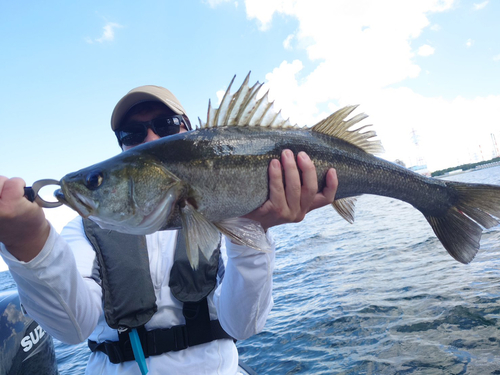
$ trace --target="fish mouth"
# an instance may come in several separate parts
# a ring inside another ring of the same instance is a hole
[[[54,197],[61,203],[65,205],[68,205],[68,201],[66,199],[63,192],[62,193],[62,189],[56,189],[58,190],[54,191]]]
[[[79,193],[71,194],[64,194],[64,185],[61,189],[57,189],[54,193],[54,195],[57,199],[60,202],[76,211],[81,216],[85,218],[89,217],[93,211],[94,212],[97,207],[94,201],[83,195]]]

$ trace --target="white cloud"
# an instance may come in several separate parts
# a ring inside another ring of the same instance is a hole
[[[276,108],[282,108],[284,116],[301,125],[312,125],[333,111],[347,104],[361,104],[357,113],[364,112],[370,115],[367,123],[373,123],[387,151],[384,156],[389,160],[411,158],[407,150],[412,147],[411,130],[416,129],[421,139],[421,147],[431,169],[438,169],[469,161],[466,150],[480,144],[487,145],[492,143],[485,138],[497,132],[491,119],[500,118],[500,96],[472,99],[458,98],[446,100],[440,97],[425,97],[405,87],[392,88],[393,85],[418,76],[422,69],[415,63],[416,47],[411,45],[424,29],[441,30],[438,24],[431,25],[428,18],[431,13],[452,10],[454,0],[420,0],[408,1],[390,0],[372,1],[368,0],[334,1],[308,0],[246,0],[247,17],[258,21],[262,30],[272,27],[272,20],[275,13],[297,19],[299,27],[294,33],[294,46],[307,50],[308,60],[284,61],[266,75],[270,98],[275,100]],[[428,56],[435,52],[429,44],[416,50],[419,55]],[[493,59],[500,62],[500,54]],[[469,131],[472,125],[475,132]]]
[[[433,54],[434,54],[435,50],[435,48],[434,48],[429,45],[422,45],[418,50],[418,55],[423,56],[429,56]]]
[[[234,0],[205,0],[204,2],[208,4],[211,8],[214,8],[224,3],[232,2]],[[236,8],[238,5],[238,4],[235,0],[234,3]]]
[[[421,69],[414,61],[415,54],[410,42],[420,35],[423,29],[430,26],[428,13],[450,9],[452,0],[444,1],[433,0],[406,2],[395,0],[376,1],[354,0],[347,2],[312,0],[298,0],[294,1],[278,0],[246,0],[247,17],[258,21],[262,29],[270,27],[274,13],[295,17],[299,22],[299,27],[294,36],[297,46],[304,46],[310,60],[317,64],[317,68],[307,77],[302,77],[301,85],[304,89],[314,86],[324,87],[318,91],[308,89],[318,101],[335,99],[359,89],[368,90],[378,89],[419,75]]]
[[[101,37],[95,40],[100,43],[108,41],[113,41],[115,36],[115,29],[117,28],[121,28],[122,26],[116,23],[111,23],[106,24],[103,29],[103,33]]]
[[[227,89],[226,87],[226,89],[222,89],[216,92],[217,99],[218,101],[217,105],[220,105],[224,96],[225,92],[226,94]]]
[[[93,39],[88,37],[85,38],[85,41],[90,44],[94,43],[95,42],[99,43],[110,42],[114,40],[115,36],[115,30],[118,28],[122,28],[123,26],[117,23],[109,22],[103,27],[103,34],[98,38]]]
[[[479,150],[480,143],[486,156],[491,155],[489,135],[498,131],[491,119],[500,117],[500,96],[493,96],[469,100],[459,97],[449,100],[438,97],[425,97],[405,87],[380,89],[375,92],[363,92],[339,98],[338,102],[330,101],[325,111],[318,111],[318,100],[312,91],[321,89],[306,82],[301,85],[297,79],[304,65],[296,59],[293,63],[284,62],[270,73],[266,75],[266,86],[270,87],[269,98],[275,101],[275,108],[282,108],[284,117],[290,117],[291,121],[300,125],[313,125],[334,111],[348,104],[361,104],[354,114],[366,113],[370,116],[363,124],[375,124],[373,128],[381,139],[386,151],[382,156],[388,160],[403,159],[409,166],[417,159],[411,137],[411,129],[416,129],[420,137],[420,152],[426,160],[432,171],[469,162],[470,154]]]
[[[16,308],[15,304],[11,303],[9,303],[9,304],[2,314],[3,317],[6,317],[8,323],[13,324],[15,324],[24,320],[24,316],[22,312]]]
[[[293,41],[294,36],[293,34],[289,34],[285,40],[284,39],[283,45],[286,50],[290,50],[292,49],[291,44],[292,39]]]
[[[433,24],[430,28],[430,30],[435,31],[436,31],[436,32],[441,30],[441,26],[437,24]]]
[[[296,18],[299,22],[298,30],[294,34],[296,45],[305,48],[309,58],[316,67],[310,74],[301,77],[300,83],[296,82],[301,98],[317,104],[341,99],[349,101],[354,98],[376,91],[388,86],[419,75],[421,69],[414,61],[415,54],[411,44],[413,40],[421,34],[423,29],[430,26],[429,13],[450,9],[454,1],[426,0],[410,1],[388,0],[382,1],[352,0],[348,2],[313,0],[246,0],[247,17],[257,20],[263,29],[270,27],[274,12]],[[431,51],[429,46],[422,51]],[[286,68],[287,64],[281,64],[281,68]]]
[[[245,0],[247,16],[251,19],[255,18],[259,22],[261,30],[265,30],[269,28],[274,12],[281,12],[287,14],[286,9],[290,7],[289,1],[283,0]]]
[[[473,40],[469,38],[466,42],[465,45],[466,43],[466,47],[470,48],[474,43],[474,40]]]
[[[284,118],[290,117],[292,122],[311,125],[311,116],[317,113],[316,105],[316,101],[313,96],[308,96],[308,90],[300,86],[296,76],[303,68],[302,62],[296,59],[292,63],[282,62],[280,66],[275,69],[265,77],[267,81],[262,91],[269,90],[269,99],[275,102],[275,109],[282,109],[282,114]]]
[[[483,9],[488,5],[489,1],[490,0],[485,0],[487,1],[484,1],[480,3],[474,3],[473,5],[473,9],[475,10],[479,10]]]
[[[493,59],[495,62],[496,62],[500,61],[500,54],[498,54],[494,56]]]

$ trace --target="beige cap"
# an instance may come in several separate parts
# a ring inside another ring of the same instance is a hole
[[[167,89],[162,87],[151,85],[146,85],[135,88],[130,91],[118,102],[113,111],[111,118],[111,124],[112,130],[116,130],[122,120],[124,115],[135,105],[146,101],[157,101],[163,103],[178,115],[186,115],[186,112],[176,97]]]

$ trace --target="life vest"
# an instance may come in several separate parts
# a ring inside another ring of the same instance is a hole
[[[101,283],[104,313],[107,324],[119,332],[119,341],[99,343],[89,340],[89,346],[92,351],[101,351],[107,354],[112,363],[118,363],[134,359],[127,330],[137,328],[145,356],[156,355],[171,351],[183,350],[188,347],[224,338],[232,339],[222,328],[218,320],[210,321],[207,297],[217,285],[217,273],[219,269],[220,248],[220,241],[211,258],[207,260],[201,256],[198,269],[194,271],[189,263],[185,249],[185,240],[181,230],[178,234],[173,265],[170,273],[169,286],[174,297],[183,303],[183,314],[187,324],[147,332],[144,327],[157,310],[156,299],[150,272],[148,254],[145,236],[126,234],[102,229],[89,219],[83,219],[84,230],[86,235],[96,252]]]

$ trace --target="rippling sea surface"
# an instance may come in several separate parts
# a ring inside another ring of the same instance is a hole
[[[393,199],[364,195],[358,199],[355,225],[348,224],[329,207],[314,211],[300,224],[291,224],[274,229],[273,234],[277,244],[277,254],[274,278],[274,294],[275,304],[263,333],[237,343],[242,359],[260,374],[500,374],[500,227],[491,228],[483,234],[480,251],[471,264],[463,265],[452,259],[440,244],[424,217],[410,205]],[[85,345],[69,346],[55,341],[60,373],[64,375],[83,373],[88,353]],[[461,181],[500,184],[500,166],[453,176],[447,179]],[[0,290],[16,288],[7,272],[0,273]]]

